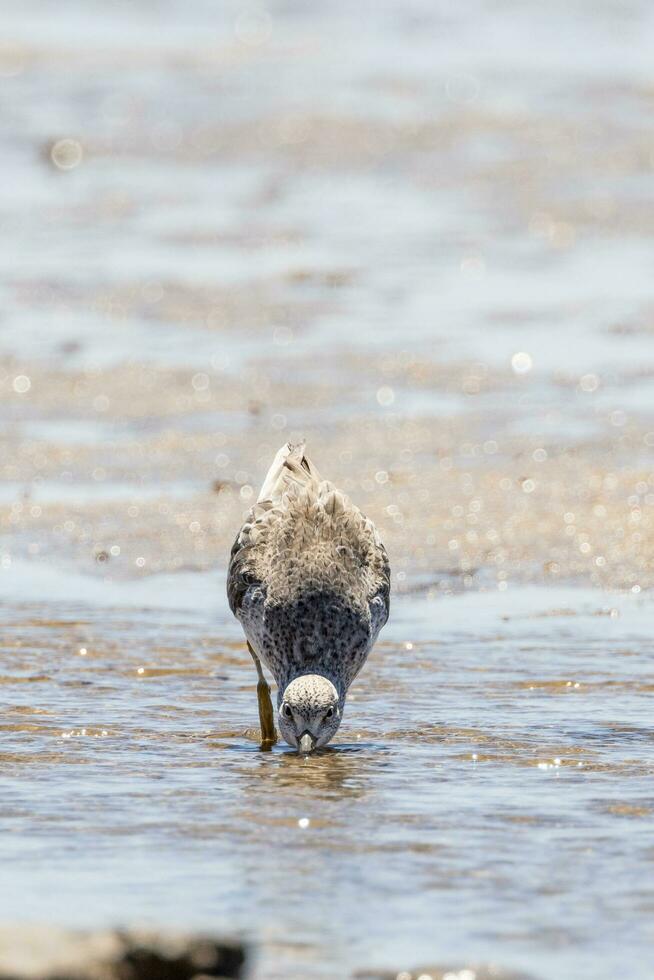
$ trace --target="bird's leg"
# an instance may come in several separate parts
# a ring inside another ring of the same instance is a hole
[[[273,709],[270,694],[270,689],[263,672],[260,660],[249,643],[248,648],[253,659],[258,675],[257,694],[259,715],[261,731],[261,749],[268,752],[277,741],[277,735],[275,730]]]

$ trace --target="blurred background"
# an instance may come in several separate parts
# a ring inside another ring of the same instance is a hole
[[[651,585],[654,419],[652,47],[654,11],[644,2],[531,4],[477,0],[466,3],[275,3],[64,0],[56,7],[28,0],[5,11],[0,58],[3,250],[0,333],[2,561],[16,583],[25,564],[44,563],[117,578],[224,565],[227,547],[273,453],[283,441],[303,435],[322,470],[345,486],[382,526],[392,551],[397,588],[457,588],[544,577],[636,588]]]
[[[4,5],[0,43],[0,596],[0,689],[3,693],[0,919],[95,927],[146,922],[243,935],[259,952],[248,975],[256,980],[340,980],[370,966],[373,977],[412,977],[417,963],[435,964],[428,976],[650,980],[653,943],[651,617],[647,593],[654,583],[654,6],[644,0],[470,0],[458,4],[429,0],[267,0],[23,0]],[[224,572],[233,538],[278,447],[304,437],[320,471],[345,489],[379,526],[392,560],[394,600],[392,617],[354,691],[334,750],[306,761],[283,750],[257,752],[255,673],[224,597]]]

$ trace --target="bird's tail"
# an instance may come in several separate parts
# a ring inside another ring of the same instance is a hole
[[[321,479],[317,469],[305,454],[305,442],[294,444],[286,443],[277,453],[263,483],[257,502],[262,503],[266,501],[276,502],[291,485],[300,486],[305,486],[312,483],[319,483]]]

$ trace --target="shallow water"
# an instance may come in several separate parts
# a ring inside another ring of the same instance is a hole
[[[651,726],[651,602],[632,598],[602,598],[589,591],[530,589],[429,600],[404,598],[353,693],[334,749],[306,759],[280,745],[267,755],[256,748],[256,678],[235,624],[225,617],[218,576],[198,577],[195,596],[176,604],[168,585],[153,578],[136,599],[126,586],[108,586],[104,603],[60,597],[58,603],[4,602],[0,684],[5,704],[2,745],[3,797],[0,851],[6,885],[0,900],[1,918],[89,925],[133,921],[244,933],[259,947],[253,977],[347,977],[355,968],[394,966],[405,969],[420,962],[492,962],[545,977],[648,977],[653,909],[654,736]]]
[[[654,586],[654,341],[652,289],[652,7],[643,0],[622,3],[426,2],[251,5],[205,0],[120,3],[61,1],[53,19],[39,0],[25,0],[4,12],[0,58],[3,272],[0,288],[0,689],[1,695],[0,920],[54,920],[72,926],[139,922],[245,933],[260,951],[252,971],[257,980],[347,977],[356,969],[495,963],[546,980],[649,980],[654,956],[654,821],[650,589]],[[257,751],[254,672],[223,597],[225,561],[235,532],[278,445],[304,435],[319,466],[377,521],[392,558],[393,616],[355,689],[335,748],[304,761],[281,746],[268,755]]]

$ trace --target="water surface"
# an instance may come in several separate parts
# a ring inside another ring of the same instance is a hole
[[[334,749],[303,759],[283,745],[263,754],[257,748],[255,675],[236,626],[225,614],[218,577],[212,575],[176,603],[165,581],[129,598],[126,587],[108,585],[104,600],[59,598],[55,605],[17,599],[5,604],[0,683],[4,692],[2,833],[0,853],[7,885],[0,907],[1,918],[91,925],[136,921],[246,934],[259,947],[253,977],[347,977],[355,968],[414,965],[419,962],[493,962],[544,977],[571,976],[599,980],[624,972],[645,979],[651,943],[654,742],[651,724],[650,602],[601,597],[587,591],[532,589],[434,599],[403,599],[354,690]]]

